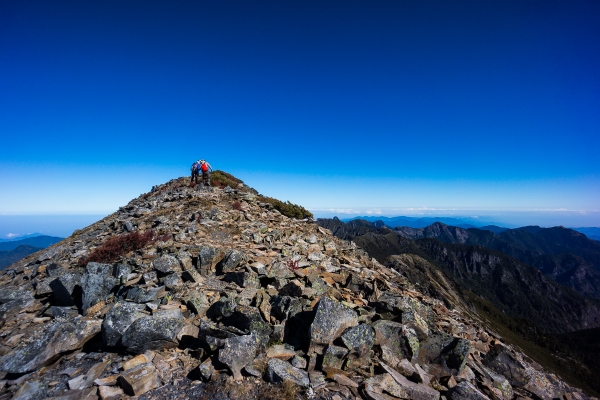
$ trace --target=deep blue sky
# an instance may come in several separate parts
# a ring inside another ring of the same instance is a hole
[[[506,210],[580,213],[582,225],[600,225],[600,1],[326,1],[178,1],[0,1],[0,133],[3,141],[0,162],[0,213],[93,213],[113,211],[155,184],[187,174],[192,160],[205,157],[214,167],[234,173],[262,193],[302,204],[321,213],[360,213],[409,214],[411,209]],[[576,223],[565,216],[563,226]]]

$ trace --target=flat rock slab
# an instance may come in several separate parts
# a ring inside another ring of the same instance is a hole
[[[145,363],[123,372],[121,375],[120,380],[121,385],[126,393],[131,396],[139,396],[157,387],[158,387],[158,376],[155,367],[150,363]]]
[[[350,308],[341,304],[338,301],[325,297],[318,302],[315,317],[310,328],[310,335],[311,339],[309,353],[314,352],[322,354],[325,346],[330,344],[336,339],[348,328],[358,325],[358,318],[356,312]]]
[[[474,385],[467,381],[463,381],[456,386],[451,390],[448,398],[452,400],[489,400],[489,397],[484,394],[477,389]]]
[[[19,347],[12,352],[0,359],[0,371],[4,371],[10,373],[24,373],[37,370],[41,367],[50,363],[64,353],[81,348],[88,341],[101,331],[101,325],[102,321],[98,319],[82,317],[77,317],[72,320],[66,321],[58,321],[43,327],[44,331],[40,336],[31,342]]]
[[[290,382],[302,387],[308,387],[310,384],[309,376],[306,372],[293,366],[288,362],[277,358],[273,358],[268,361],[267,368],[266,377],[269,382],[276,383],[284,382],[285,381]]]
[[[128,351],[137,354],[143,353],[147,350],[156,350],[174,347],[178,345],[177,337],[179,332],[185,324],[184,318],[174,318],[155,316],[146,316],[134,321],[125,332],[122,337],[122,344],[126,347]]]

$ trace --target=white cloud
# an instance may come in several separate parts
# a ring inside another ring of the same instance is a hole
[[[7,238],[11,238],[19,236],[19,234],[9,233],[5,236],[7,236]]]

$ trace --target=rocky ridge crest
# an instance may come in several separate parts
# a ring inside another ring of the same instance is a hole
[[[45,250],[32,255],[0,272],[0,399],[91,399],[203,397],[210,398],[282,398],[307,397],[340,400],[344,398],[387,399],[479,399],[548,398],[582,399],[589,398],[502,342],[502,338],[485,328],[468,309],[448,309],[442,302],[421,293],[402,275],[369,257],[366,252],[308,220],[294,220],[283,215],[242,184],[235,188],[200,190],[188,187],[186,179],[180,178],[156,187],[113,214]],[[110,239],[152,230],[154,239],[110,262],[86,262]]]

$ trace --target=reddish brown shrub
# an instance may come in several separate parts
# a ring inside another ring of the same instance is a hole
[[[136,231],[122,235],[112,237],[107,240],[99,247],[95,249],[86,257],[79,260],[79,266],[84,266],[89,262],[105,262],[110,263],[118,260],[119,257],[131,251],[134,251],[143,248],[145,245],[154,240],[155,234],[153,230],[149,230],[143,233],[140,233]]]
[[[242,204],[238,201],[236,201],[232,203],[232,207],[234,210],[243,211]]]
[[[299,267],[299,261],[293,261],[289,260],[287,264],[288,268],[293,272],[297,270]]]

